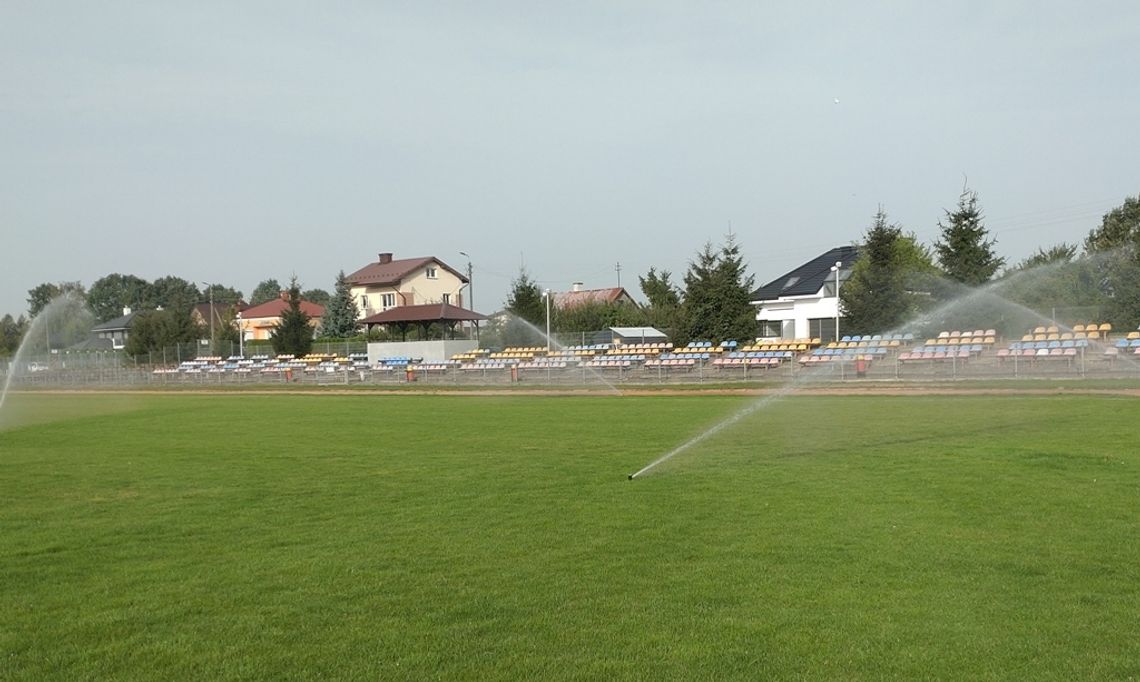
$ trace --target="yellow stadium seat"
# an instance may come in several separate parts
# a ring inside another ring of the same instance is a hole
[[[1100,332],[1108,332],[1112,330],[1112,324],[1105,322],[1107,323],[1101,323],[1098,328]]]
[[[1077,324],[1073,326],[1073,332],[1084,332],[1085,330],[1085,325],[1083,324]]]

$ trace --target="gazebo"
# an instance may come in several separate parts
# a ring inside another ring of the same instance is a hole
[[[445,303],[434,303],[395,307],[362,319],[360,323],[368,330],[375,326],[390,326],[400,330],[402,339],[405,340],[408,329],[413,326],[419,326],[423,331],[423,336],[427,338],[428,330],[432,324],[446,324],[450,336],[454,338],[455,325],[462,322],[473,322],[477,329],[479,321],[489,318],[476,312]]]

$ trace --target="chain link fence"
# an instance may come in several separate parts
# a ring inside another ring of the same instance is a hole
[[[617,360],[606,366],[588,366],[585,361],[534,367],[525,362],[486,366],[412,362],[404,365],[360,364],[329,361],[301,366],[258,367],[235,364],[236,354],[218,362],[216,356],[198,355],[196,346],[171,348],[147,357],[130,357],[119,351],[60,352],[21,358],[20,364],[0,360],[1,382],[14,388],[90,389],[95,388],[136,388],[161,389],[272,386],[316,387],[320,386],[587,387],[614,389],[624,386],[685,384],[728,385],[758,383],[788,384],[817,382],[909,382],[1022,379],[1140,379],[1140,355],[1135,348],[1113,340],[1092,344],[1069,356],[998,357],[993,350],[968,358],[904,360],[898,351],[871,358],[836,358],[816,364],[806,362],[807,354],[776,359],[759,364],[746,358],[737,364],[726,362],[728,353],[712,353],[677,364]],[[346,345],[330,343],[313,351],[343,358],[366,352],[364,344]],[[246,358],[262,355],[246,349]],[[182,365],[193,360],[198,366]]]

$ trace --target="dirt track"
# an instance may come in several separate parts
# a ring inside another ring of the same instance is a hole
[[[634,387],[617,391],[598,389],[535,388],[451,390],[447,388],[431,389],[393,389],[375,388],[352,390],[337,388],[284,388],[268,390],[200,389],[49,389],[13,392],[55,394],[181,395],[297,395],[414,396],[442,395],[455,396],[585,396],[607,397],[690,396],[714,395],[719,396],[764,396],[786,392],[800,396],[912,396],[935,395],[949,396],[1016,395],[1050,396],[1071,395],[1109,395],[1127,397],[1140,397],[1140,388],[1091,388],[1064,386],[986,387],[922,385],[908,386],[893,384],[844,386],[792,388],[702,388],[698,386],[689,388],[656,388]]]

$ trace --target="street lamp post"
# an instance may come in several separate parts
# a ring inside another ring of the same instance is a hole
[[[236,314],[235,319],[237,324],[239,336],[239,354],[244,360],[244,331],[242,323],[242,314],[240,310]]]
[[[840,281],[840,270],[842,266],[842,261],[837,261],[834,266],[831,267],[831,271],[835,273],[835,291],[836,301],[835,324],[835,341],[838,342],[840,338],[839,331],[840,303],[839,295]]]
[[[548,354],[551,349],[550,324],[551,296],[551,289],[545,289],[544,296],[546,299],[546,342]]]

